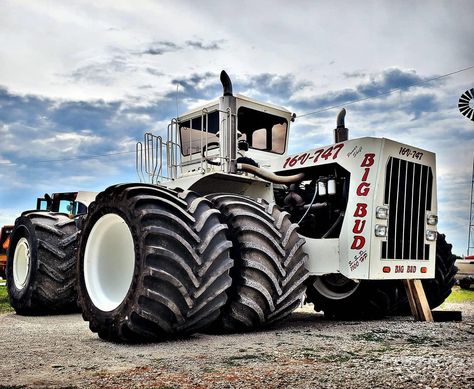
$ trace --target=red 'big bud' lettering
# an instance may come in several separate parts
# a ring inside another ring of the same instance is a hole
[[[369,194],[370,187],[370,183],[363,182],[357,187],[356,194],[359,196],[367,196],[368,192]]]
[[[355,224],[352,231],[353,231],[354,234],[359,234],[363,232],[366,222],[366,220],[355,219]]]
[[[365,153],[364,159],[361,164],[361,167],[370,167],[374,164],[374,160],[375,154],[371,153],[367,153],[366,155]]]
[[[366,240],[362,234],[366,224],[366,220],[364,219],[367,215],[367,203],[357,203],[353,216],[360,219],[355,219],[352,231],[354,235],[351,247],[352,250],[361,250],[365,246]],[[360,167],[365,169],[362,177],[361,182],[356,189],[356,195],[360,197],[367,196],[370,190],[370,184],[368,180],[370,169],[375,163],[375,154],[371,153],[366,153]]]
[[[370,171],[370,168],[365,168],[365,170],[364,174],[362,178],[362,181],[367,181],[368,175]]]
[[[354,217],[365,217],[367,214],[367,204],[363,203],[357,203],[355,212],[354,213]]]
[[[359,250],[363,248],[365,244],[365,238],[362,236],[354,236],[354,239],[352,244],[351,247],[352,250]]]

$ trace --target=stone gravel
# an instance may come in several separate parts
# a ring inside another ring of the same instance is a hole
[[[23,317],[12,314],[0,315],[0,349],[3,355],[0,367],[0,387],[111,388],[309,388],[474,388],[474,303],[446,304],[443,309],[463,311],[462,322],[414,322],[411,317],[394,317],[378,321],[329,321],[313,311],[311,304],[298,309],[288,320],[266,331],[229,335],[198,334],[186,339],[143,345],[112,344],[101,340],[89,330],[79,314],[45,317]]]

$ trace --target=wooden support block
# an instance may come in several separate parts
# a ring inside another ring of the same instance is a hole
[[[420,318],[416,304],[414,296],[414,291],[413,284],[409,282],[407,282],[411,280],[403,280],[403,281],[408,299],[408,300],[413,317],[418,321]]]
[[[416,320],[421,321],[433,321],[433,317],[420,279],[415,280],[403,280],[405,287],[412,314]]]
[[[436,311],[432,311],[433,318],[435,322],[449,322],[447,321],[461,322],[462,320],[462,312],[460,311],[438,311],[434,310]]]

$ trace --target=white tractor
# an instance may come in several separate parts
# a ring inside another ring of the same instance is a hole
[[[170,121],[166,139],[147,133],[144,141],[137,144],[137,170],[142,182],[112,186],[99,193],[84,218],[77,250],[77,280],[78,302],[91,329],[102,338],[115,341],[152,341],[180,336],[208,328],[226,332],[251,330],[267,326],[289,315],[305,297],[329,317],[375,317],[407,309],[401,279],[422,279],[432,308],[439,305],[450,292],[456,270],[451,248],[437,231],[436,167],[434,154],[425,150],[381,138],[348,139],[344,122],[345,110],[338,115],[334,144],[315,148],[292,155],[287,154],[290,125],[296,117],[286,109],[233,94],[231,80],[222,71],[223,97]]]
[[[306,294],[317,310],[334,317],[378,316],[404,309],[402,279],[423,279],[431,305],[438,305],[450,292],[455,271],[451,248],[437,232],[436,167],[434,154],[422,149],[379,138],[347,139],[343,110],[339,115],[334,144],[287,156],[290,123],[296,118],[286,109],[233,94],[230,78],[222,71],[223,97],[172,120],[168,127],[166,140],[148,133],[137,145],[137,171],[143,182],[111,186],[101,193],[91,205],[82,230],[78,251],[78,281],[79,303],[91,329],[105,339],[123,341],[148,341],[184,335],[210,327],[217,331],[243,331],[264,327],[289,315]]]

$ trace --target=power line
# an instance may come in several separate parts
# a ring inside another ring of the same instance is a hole
[[[74,157],[59,159],[42,160],[28,161],[27,164],[38,163],[62,162],[77,160],[81,160],[94,159],[112,156],[119,155],[134,153],[135,153],[135,150],[131,151],[128,151],[111,153],[92,155],[83,155]],[[23,163],[19,162],[17,163],[11,162],[0,162],[1,167],[2,166],[9,166],[20,165]]]
[[[316,114],[331,110],[332,109],[354,104],[359,102],[377,98],[381,96],[387,95],[404,90],[404,89],[438,80],[456,74],[469,70],[474,68],[474,65],[461,69],[432,78],[417,82],[407,86],[393,89],[391,89],[388,91],[379,93],[375,96],[371,96],[358,99],[354,100],[350,100],[347,102],[336,105],[326,107],[312,112],[306,113],[302,115],[297,115],[297,118],[299,118]]]

